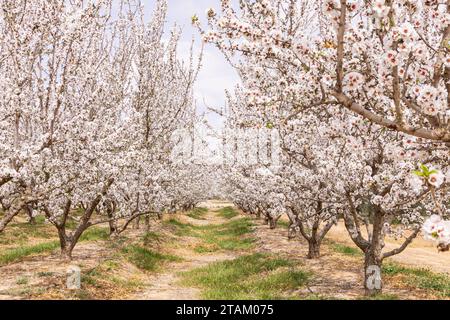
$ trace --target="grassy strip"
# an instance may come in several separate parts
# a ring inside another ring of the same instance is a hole
[[[81,280],[83,288],[75,293],[75,298],[82,300],[89,299],[109,299],[127,294],[127,293],[135,291],[143,287],[143,282],[139,277],[131,276],[126,273],[121,275],[120,271],[125,267],[122,264],[121,256],[119,255],[103,262],[94,268],[86,272],[83,272]]]
[[[213,225],[205,227],[201,236],[202,239],[212,251],[219,250],[245,250],[250,249],[254,246],[255,238],[247,236],[253,232],[253,222],[247,218],[243,218],[228,222],[222,225]],[[201,245],[196,251],[197,251],[202,249]]]
[[[60,247],[60,242],[56,240],[54,241],[46,242],[34,245],[23,246],[16,248],[6,250],[2,253],[0,253],[0,266],[19,261],[25,257],[33,255],[52,251]],[[89,241],[104,240],[109,237],[108,230],[103,228],[91,228],[86,230],[80,238],[80,242]]]
[[[182,260],[180,258],[172,255],[162,254],[137,245],[129,245],[131,246],[123,247],[122,251],[130,262],[137,266],[139,268],[148,271],[156,271],[160,267],[163,262],[178,261]]]
[[[237,258],[237,259],[214,263],[202,268],[195,269],[182,274],[182,284],[188,286],[197,286],[202,288],[202,294],[204,299],[222,299],[226,300],[247,299],[291,299],[295,297],[290,291],[300,288],[308,281],[310,274],[303,271],[294,269],[294,262],[289,260],[278,258],[263,254],[253,254]]]
[[[5,245],[21,243],[25,243],[31,238],[50,239],[57,236],[55,231],[52,226],[44,224],[41,219],[37,219],[37,223],[33,225],[28,223],[15,224],[11,224],[8,228],[6,232],[0,234],[0,244]]]
[[[93,227],[88,229],[81,235],[80,240],[81,242],[88,241],[106,240],[109,239],[109,230],[105,228]]]
[[[450,278],[448,275],[444,274],[435,273],[427,269],[406,267],[392,262],[384,264],[382,270],[383,274],[389,277],[399,276],[403,282],[408,285],[415,288],[423,289],[442,298],[450,298]]]
[[[164,239],[164,237],[158,233],[157,232],[149,231],[150,232],[146,232],[142,237],[142,239],[144,246],[153,246],[153,245],[161,243]]]
[[[47,242],[35,245],[29,246],[24,246],[17,248],[6,250],[4,253],[0,254],[0,267],[7,264],[18,261],[25,257],[36,254],[39,254],[52,251],[58,248],[60,245],[59,241],[50,241],[52,242]]]
[[[336,252],[349,256],[355,256],[353,257],[363,256],[363,254],[360,249],[348,246],[338,243],[332,242],[331,245],[331,249]]]
[[[231,207],[226,207],[224,208],[223,208],[218,211],[219,213],[218,215],[221,217],[228,219],[231,219],[239,215],[239,213]]]
[[[288,229],[290,225],[290,222],[285,220],[279,220],[277,223],[278,226],[284,228],[284,229]]]
[[[194,219],[199,220],[205,220],[205,216],[208,211],[208,209],[207,208],[199,207],[200,208],[195,208],[188,213],[187,216]]]
[[[241,218],[218,225],[197,226],[187,223],[183,223],[175,219],[171,219],[165,222],[167,224],[176,229],[175,234],[181,236],[189,236],[198,238],[202,240],[203,244],[197,246],[194,250],[199,253],[212,252],[220,250],[245,250],[253,247],[255,240],[254,238],[248,236],[253,230],[253,222],[248,218]]]

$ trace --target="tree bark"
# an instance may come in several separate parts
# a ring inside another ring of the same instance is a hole
[[[144,222],[145,220],[145,231],[148,232],[150,231],[150,215],[145,215]]]
[[[115,180],[110,178],[103,188],[100,194],[97,195],[89,204],[84,210],[84,213],[77,227],[73,232],[68,235],[66,231],[66,225],[67,219],[70,213],[71,207],[71,200],[67,201],[62,220],[59,222],[55,222],[54,224],[57,228],[60,241],[61,249],[61,257],[68,261],[72,260],[72,252],[79,240],[84,231],[92,225],[90,221],[92,216],[96,209],[102,198],[107,192]],[[51,213],[46,210],[47,217],[51,217]]]
[[[74,247],[73,242],[70,238],[66,233],[65,225],[66,224],[57,226],[58,236],[59,236],[61,253],[61,258],[65,261],[71,261],[72,259],[72,252]]]
[[[72,253],[76,243],[75,241],[70,241],[66,242],[65,246],[61,246],[61,258],[65,261],[72,261]]]
[[[384,234],[383,227],[385,220],[385,215],[380,209],[375,207],[374,209],[372,237],[370,246],[365,251],[365,259],[364,270],[365,275],[364,286],[366,295],[371,296],[382,293],[382,278],[381,269],[383,257],[382,252],[384,245]]]
[[[33,215],[33,210],[29,205],[27,206],[26,207],[26,212],[28,216],[29,220],[29,224],[34,225],[36,224],[36,220],[34,216]]]
[[[107,209],[107,214],[109,221],[109,228],[110,236],[115,236],[118,229],[117,226],[117,222],[118,221],[114,220],[114,215],[115,207],[114,203],[109,203]]]
[[[320,251],[321,241],[316,241],[316,239],[310,239],[308,242],[308,253],[307,258],[310,259],[315,259],[320,258]]]
[[[276,229],[277,225],[278,218],[274,218],[270,217],[269,216],[268,221],[270,229]]]
[[[12,208],[12,206],[1,220],[0,218],[0,233],[2,233],[6,227],[20,212],[22,208],[21,206],[17,208]]]
[[[368,296],[373,296],[382,293],[382,285],[383,287],[381,272],[382,260],[374,254],[373,250],[369,250],[365,253],[364,272],[364,282],[365,294]]]
[[[134,221],[134,229],[140,229],[140,217],[137,217]]]

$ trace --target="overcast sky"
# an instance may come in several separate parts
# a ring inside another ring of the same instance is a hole
[[[204,51],[203,64],[195,89],[195,95],[199,109],[204,110],[205,103],[209,106],[216,108],[222,107],[225,103],[225,89],[233,89],[238,82],[238,78],[236,73],[228,64],[218,49],[211,45],[206,45]],[[199,33],[191,24],[191,18],[195,13],[200,19],[203,26],[206,26],[206,9],[211,8],[220,9],[220,0],[168,0],[169,5],[167,27],[169,30],[175,23],[183,30],[182,41],[180,44],[180,55],[186,57],[188,53],[191,42],[194,36],[196,43],[197,52],[200,52],[201,45],[201,41]],[[217,127],[220,123],[220,118],[213,114],[208,115],[211,124]],[[151,11],[155,4],[156,0],[147,0],[146,3],[147,10]]]
[[[225,90],[232,90],[239,81],[237,74],[234,69],[230,67],[220,51],[212,45],[205,45],[202,67],[195,88],[195,96],[197,105],[198,113],[201,114],[206,110],[206,105],[215,109],[221,109],[226,103]],[[220,0],[168,0],[168,14],[166,27],[167,31],[166,36],[169,36],[169,31],[175,24],[182,29],[182,37],[179,46],[179,53],[181,57],[187,59],[189,56],[189,50],[193,38],[195,41],[195,47],[198,54],[201,50],[202,42],[198,30],[191,25],[191,17],[195,14],[199,17],[202,25],[206,29],[206,12],[208,8],[213,8],[219,11],[220,5]],[[198,135],[208,142],[208,146],[209,152],[216,154],[222,154],[219,150],[221,144],[220,140],[210,137],[200,130],[197,131]],[[217,131],[220,131],[223,119],[212,111],[207,114],[208,123]],[[150,16],[157,0],[143,0],[146,10]]]

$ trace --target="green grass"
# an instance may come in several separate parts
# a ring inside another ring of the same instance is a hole
[[[163,254],[135,245],[132,245],[125,247],[121,250],[126,256],[128,260],[139,268],[148,271],[156,271],[160,267],[162,263],[170,261],[180,261],[180,258],[172,255]]]
[[[361,256],[364,254],[357,248],[352,247],[337,243],[332,243],[331,246],[332,250],[339,253],[350,256]]]
[[[6,250],[2,253],[0,253],[0,266],[2,266],[14,262],[18,261],[27,256],[44,253],[46,252],[50,252],[60,247],[59,241],[51,241],[53,242],[48,242],[35,245],[25,246],[20,247]]]
[[[53,272],[38,272],[38,277],[50,277],[54,275],[56,274]]]
[[[349,256],[358,257],[360,257],[364,255],[362,251],[360,249],[343,244],[330,239],[326,239],[325,238],[324,243],[328,245],[331,250],[335,252]]]
[[[139,281],[131,279],[125,279],[113,276],[111,278],[111,282],[120,287],[123,288],[131,290],[141,288],[143,284]]]
[[[163,236],[156,232],[150,231],[151,232],[146,232],[142,237],[143,242],[145,246],[147,246],[152,245],[156,243],[160,243],[163,239]]]
[[[410,286],[426,290],[431,292],[441,297],[450,298],[450,278],[448,275],[444,274],[435,273],[427,269],[423,269],[407,267],[394,263],[390,262],[383,265],[382,270],[384,275],[389,276],[401,275],[405,276],[405,282]]]
[[[217,225],[206,225],[198,226],[187,223],[183,223],[175,219],[171,219],[164,222],[165,224],[175,228],[174,233],[179,236],[186,236],[195,237],[201,239],[203,243],[194,248],[195,251],[199,253],[212,252],[220,250],[246,250],[252,248],[254,245],[255,239],[249,236],[253,230],[253,222],[248,218],[241,218]]]
[[[215,300],[220,299],[228,300],[247,299],[289,299],[296,298],[290,291],[300,288],[305,285],[310,277],[309,273],[294,268],[295,263],[289,260],[278,258],[263,254],[253,254],[240,257],[236,259],[220,262],[213,263],[205,267],[192,270],[181,274],[182,278],[182,284],[188,286],[199,286],[202,290],[203,299],[211,299]]]
[[[57,240],[56,240],[33,245],[24,245],[20,247],[4,250],[4,252],[0,252],[0,266],[19,261],[28,256],[44,253],[51,252],[60,247],[60,242]],[[93,227],[85,231],[80,238],[80,242],[89,241],[103,240],[108,239],[109,235],[107,229],[103,228],[97,228]]]
[[[288,229],[290,225],[290,222],[288,221],[283,220],[279,220],[277,224],[280,228],[281,227],[285,229]]]
[[[20,244],[25,244],[30,238],[43,239],[48,239],[57,238],[57,234],[53,226],[45,223],[45,216],[36,216],[36,224],[24,223],[14,223],[8,226],[7,232],[0,234],[0,244],[6,245],[19,243]],[[80,241],[106,240],[109,236],[109,231],[105,228],[95,227],[91,227],[82,234]],[[73,220],[69,220],[66,225],[67,230],[72,230],[76,228],[77,222]]]
[[[24,285],[28,284],[29,280],[28,278],[23,276],[24,277],[19,277],[16,282],[16,284],[20,285]]]
[[[254,245],[255,239],[247,236],[253,231],[253,224],[250,219],[246,218],[234,220],[225,224],[217,226],[211,226],[205,230],[201,237],[204,242],[210,246],[225,250],[244,250],[251,249]]]
[[[106,300],[117,299],[118,297],[125,296],[129,293],[135,292],[144,287],[144,284],[140,276],[136,276],[128,270],[129,266],[125,260],[131,256],[119,252],[117,252],[93,268],[83,271],[81,277],[82,288],[74,292],[72,297],[81,300]]]
[[[82,241],[90,241],[105,240],[109,239],[109,230],[105,228],[96,227],[92,227],[88,229],[81,235],[81,236],[79,240]]]
[[[239,215],[239,214],[234,208],[230,207],[226,207],[221,209],[217,212],[220,214],[218,214],[219,216],[227,219],[231,219]]]
[[[98,279],[103,277],[103,273],[101,269],[101,265],[96,267],[86,272],[81,274],[81,281],[82,285],[86,285],[85,284],[96,287],[100,287],[100,283],[99,283]]]
[[[255,239],[249,236],[253,230],[253,222],[248,218],[243,218],[230,221],[223,224],[215,225],[195,226],[191,224],[184,224],[178,221],[169,221],[169,223],[177,228],[176,234],[181,235],[185,235],[195,237],[201,239],[203,243],[197,246],[194,250],[199,253],[210,252],[221,250],[246,250],[252,248],[254,245]]]
[[[199,207],[200,208],[195,208],[188,213],[187,216],[194,219],[199,220],[204,220],[206,219],[205,216],[208,211],[208,209],[207,208]]]
[[[38,216],[36,219],[36,224],[24,223],[14,223],[10,224],[5,232],[0,234],[0,244],[6,245],[16,243],[25,243],[31,238],[50,239],[56,235],[52,226],[48,225],[44,223],[45,218]]]
[[[175,229],[174,234],[180,236],[194,236],[195,234],[195,230],[197,227],[191,224],[187,223],[183,223],[178,220],[174,218],[169,219],[163,222],[165,225],[173,227]]]

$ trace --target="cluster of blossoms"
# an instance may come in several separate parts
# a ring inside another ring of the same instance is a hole
[[[437,242],[438,246],[442,247],[443,249],[448,250],[450,243],[450,221],[446,221],[442,219],[439,215],[433,215],[423,224],[422,231],[426,239],[428,239]]]
[[[236,98],[230,102],[230,126],[264,126],[278,131],[282,139],[283,162],[281,166],[270,169],[271,175],[260,175],[258,166],[242,164],[224,171],[235,191],[231,193],[235,202],[246,212],[265,215],[269,222],[279,216],[270,209],[274,207],[281,213],[287,213],[291,221],[291,232],[298,231],[310,244],[309,257],[318,256],[321,241],[333,224],[343,222],[352,240],[365,254],[365,267],[382,264],[383,259],[402,252],[420,232],[426,218],[436,213],[445,221],[450,213],[447,199],[450,180],[445,177],[449,174],[450,108],[450,71],[448,67],[450,31],[450,3],[423,1],[353,1],[341,0],[311,1],[272,0],[269,6],[261,6],[262,1],[241,1],[240,8],[232,8],[229,1],[222,1],[222,12],[207,20],[209,29],[214,30],[215,38],[212,42],[221,50],[241,75],[243,88],[236,91]],[[388,235],[404,241],[395,250],[385,251],[384,240]]]

